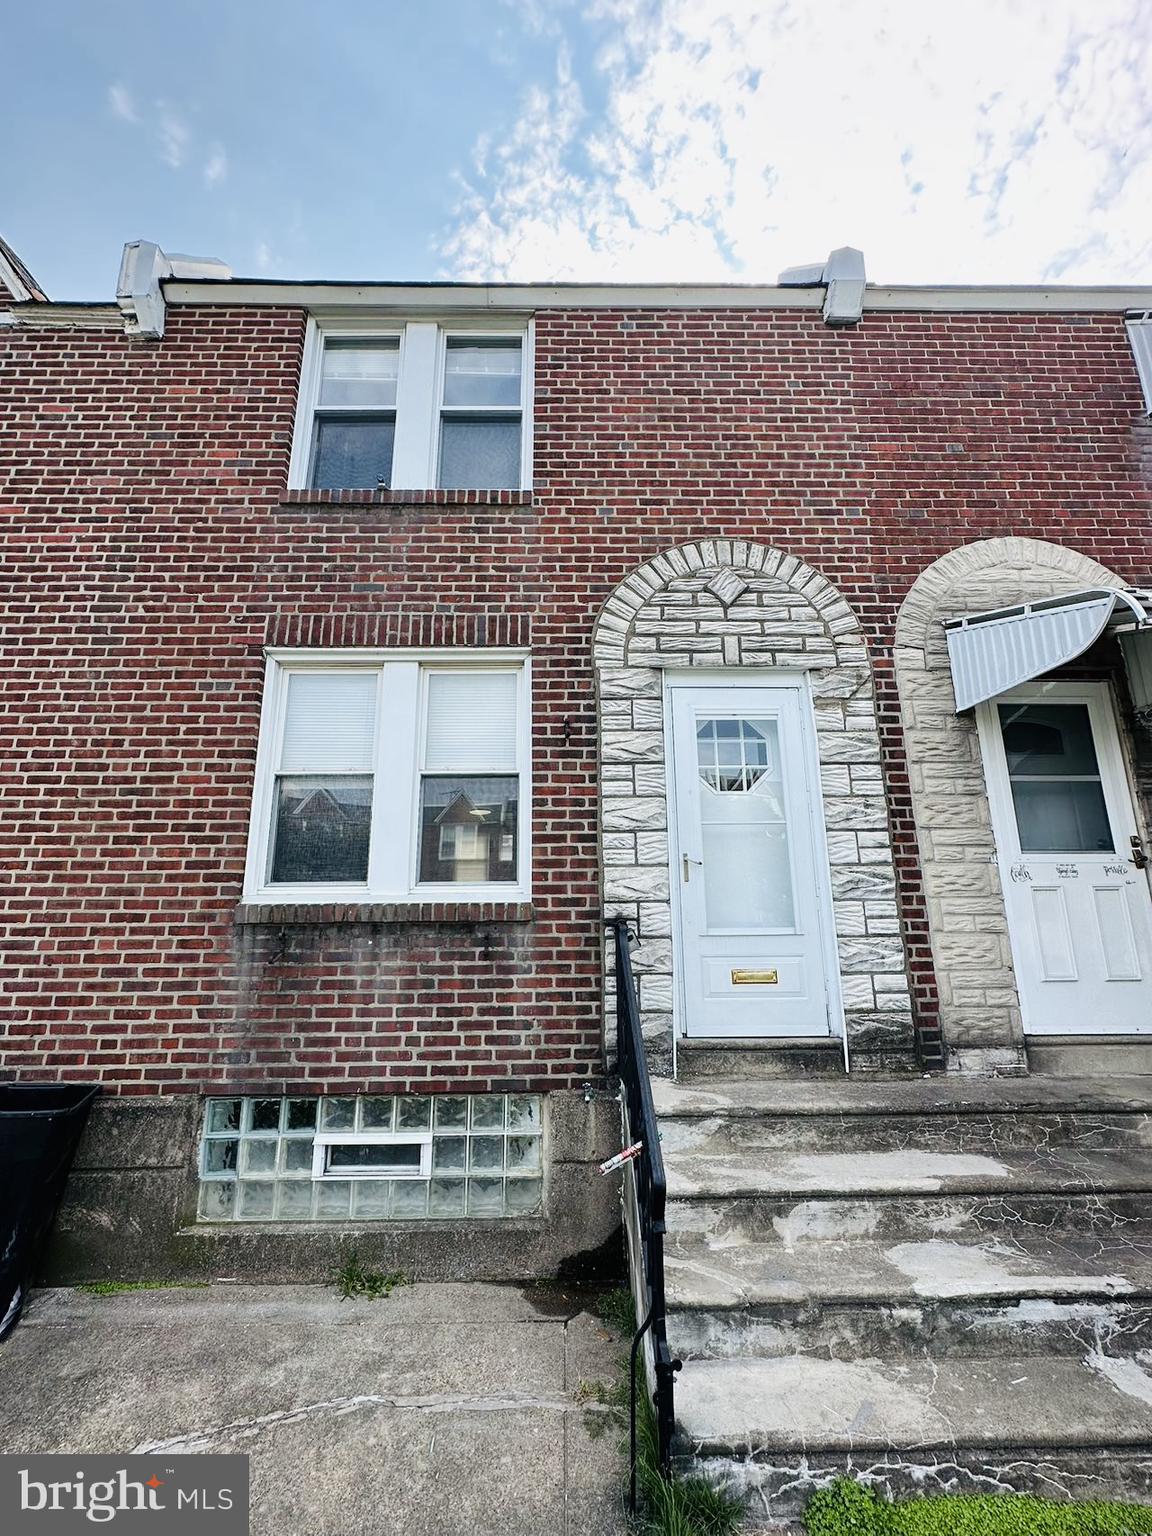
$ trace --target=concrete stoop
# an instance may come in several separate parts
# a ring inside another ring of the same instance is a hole
[[[795,1520],[813,1489],[848,1471],[890,1491],[1031,1491],[1059,1496],[1152,1499],[1152,1079],[779,1080],[715,1078],[653,1084],[669,1185],[666,1255],[670,1344],[685,1362],[677,1386],[678,1459],[748,1493],[750,1523],[766,1526]]]

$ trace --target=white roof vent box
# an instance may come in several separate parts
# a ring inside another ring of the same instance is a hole
[[[166,253],[154,242],[132,241],[124,246],[117,287],[117,300],[122,313],[126,332],[137,338],[159,339],[164,335],[165,306],[161,283],[170,278],[192,281],[230,281],[232,270],[219,259]]]
[[[823,315],[826,324],[835,327],[855,325],[861,320],[866,282],[863,252],[851,247],[844,247],[833,251],[824,264],[792,267],[784,270],[778,277],[778,286],[816,287],[825,286],[826,292]]]
[[[1127,329],[1144,397],[1145,412],[1152,416],[1152,312],[1128,316]]]

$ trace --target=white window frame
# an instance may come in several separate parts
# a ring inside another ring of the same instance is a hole
[[[531,900],[531,683],[529,655],[522,650],[470,649],[389,650],[273,648],[267,651],[243,899],[258,904],[298,904],[410,902],[523,902]],[[354,672],[378,673],[373,759],[374,787],[367,881],[363,882],[272,884],[267,879],[275,788],[286,715],[288,679],[295,672]],[[420,785],[423,768],[427,705],[427,678],[432,671],[469,672],[511,672],[517,676],[518,879],[514,882],[418,882]]]
[[[503,318],[498,326],[486,317],[424,317],[367,322],[351,317],[312,316],[307,327],[289,471],[289,489],[309,489],[315,419],[319,397],[323,354],[326,338],[371,342],[399,338],[399,363],[391,485],[394,490],[426,490],[438,488],[441,426],[446,352],[448,341],[520,342],[521,348],[521,454],[519,490],[532,489],[532,427],[534,322],[530,319]]]
[[[312,1180],[319,1180],[376,1178],[399,1179],[407,1178],[416,1179],[430,1177],[432,1160],[432,1131],[369,1131],[359,1132],[337,1131],[317,1133],[313,1143]],[[400,1145],[419,1145],[421,1150],[419,1167],[415,1168],[388,1169],[384,1168],[332,1168],[328,1166],[328,1149],[334,1145],[373,1146]]]

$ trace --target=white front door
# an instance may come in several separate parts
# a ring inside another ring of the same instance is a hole
[[[1144,1033],[1152,1031],[1152,891],[1141,861],[1133,803],[1124,768],[1110,694],[1105,683],[1040,682],[1005,694],[979,707],[978,722],[987,775],[997,849],[1025,1030],[1042,1033]]]
[[[670,686],[672,867],[682,1030],[690,1036],[824,1036],[832,1031],[830,1002],[836,988],[824,938],[830,930],[827,865],[818,823],[819,794],[808,730],[809,701],[799,686],[674,686]]]

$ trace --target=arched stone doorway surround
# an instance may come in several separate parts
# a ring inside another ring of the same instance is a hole
[[[663,676],[665,669],[801,669],[809,673],[829,856],[833,916],[850,1059],[856,1070],[913,1065],[915,1057],[909,986],[900,929],[870,663],[857,619],[837,590],[813,568],[783,551],[740,540],[713,537],[671,548],[640,566],[618,585],[599,614],[593,640],[600,732],[600,804],[605,912],[627,916],[642,940],[634,957],[645,1035],[654,1072],[672,1071],[674,990]]]
[[[978,541],[946,553],[920,574],[901,606],[896,627],[895,668],[935,970],[939,991],[941,1028],[950,1070],[1015,1072],[1026,1069],[1020,1009],[977,730],[973,716],[957,716],[943,623],[947,618],[1093,587],[1119,587],[1125,583],[1100,563],[1066,547],[1022,536]]]

